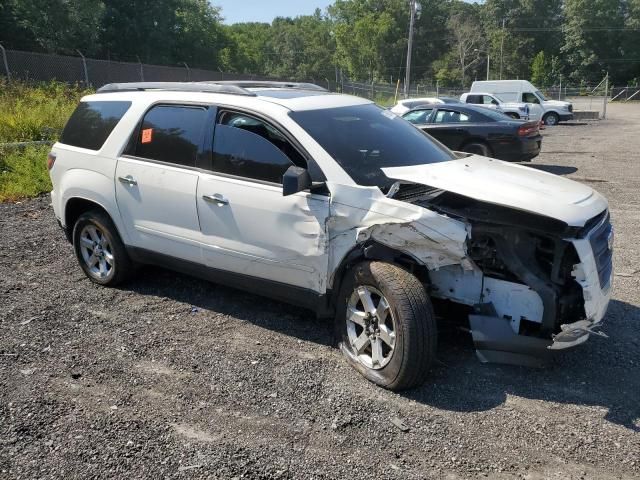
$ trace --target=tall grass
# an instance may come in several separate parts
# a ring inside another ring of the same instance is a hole
[[[51,186],[46,168],[46,154],[49,148],[45,145],[22,147],[1,146],[7,143],[37,141],[56,141],[66,122],[82,96],[91,92],[82,88],[56,82],[37,84],[27,84],[16,82],[9,83],[0,81],[0,201],[9,201],[38,194],[50,190]]]
[[[0,146],[0,202],[9,201],[15,201],[27,197],[32,197],[51,190],[51,184],[49,175],[45,165],[47,154],[50,148],[47,144],[20,148],[11,148],[8,152],[4,152]]]

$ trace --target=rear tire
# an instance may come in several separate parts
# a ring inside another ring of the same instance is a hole
[[[487,157],[492,157],[492,153],[490,149],[486,144],[479,142],[473,142],[467,144],[462,147],[462,151],[468,153],[475,154]]]
[[[517,114],[513,112],[510,112],[506,113],[506,115],[514,119],[520,119],[520,116]]]
[[[93,282],[105,286],[114,286],[126,280],[133,274],[135,267],[128,254],[114,224],[107,214],[99,210],[91,210],[80,215],[75,224],[72,235],[74,250],[79,263],[86,276]]]
[[[412,274],[393,264],[375,261],[358,263],[347,273],[340,291],[336,314],[335,329],[340,348],[350,364],[368,380],[382,387],[395,391],[416,387],[424,382],[436,352],[437,340],[437,328],[431,303],[421,282]]]
[[[559,115],[553,112],[548,112],[543,118],[543,120],[546,126],[547,125],[554,126],[558,124],[560,120]]]

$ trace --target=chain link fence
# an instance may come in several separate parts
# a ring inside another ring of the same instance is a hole
[[[49,81],[53,80],[69,83],[76,83],[98,88],[108,83],[142,81],[175,81],[179,82],[198,81],[218,81],[227,79],[242,80],[269,80],[264,76],[232,73],[195,68],[191,68],[185,63],[175,66],[154,65],[131,62],[121,62],[81,57],[80,52],[78,57],[11,50],[6,50],[0,46],[0,53],[2,57],[0,65],[0,74],[11,80],[32,81]]]
[[[140,81],[184,81],[259,80],[279,80],[275,78],[257,75],[242,74],[194,68],[185,63],[174,66],[153,65],[133,62],[124,62],[86,58],[78,50],[78,56],[70,56],[11,50],[6,50],[0,44],[0,74],[10,79],[25,81],[49,81],[54,80],[70,83],[75,83],[98,88],[108,83]],[[597,85],[553,85],[541,89],[548,99],[569,100],[580,110],[597,111],[600,116],[604,116],[607,102],[640,100],[640,86],[608,86],[603,82]],[[371,83],[350,81],[341,75],[334,81],[327,78],[306,80],[326,87],[330,90],[368,98],[386,106],[390,106],[399,99],[404,97],[404,85],[400,83]],[[407,96],[412,98],[421,97],[449,97],[458,98],[467,89],[442,87],[435,83],[418,82],[410,86]]]

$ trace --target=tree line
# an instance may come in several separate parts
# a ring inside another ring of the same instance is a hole
[[[312,80],[319,83],[345,78],[355,81],[393,82],[404,78],[410,9],[408,0],[336,0],[326,10],[292,18],[276,18],[270,23],[249,23],[223,24],[224,10],[205,0],[0,0],[0,42],[7,48],[77,55],[77,49],[86,56],[115,60],[174,65],[186,62],[189,66],[297,80]],[[426,82],[451,87],[467,86],[474,78],[485,78],[488,62],[490,77],[530,79],[539,86],[563,83],[598,83],[607,72],[615,84],[636,83],[640,80],[640,0],[487,0],[483,3],[469,3],[459,0],[419,0],[419,10],[416,16],[411,74],[412,82]]]

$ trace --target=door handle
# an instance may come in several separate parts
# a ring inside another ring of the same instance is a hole
[[[213,195],[203,195],[202,198],[206,201],[211,203],[215,203],[219,206],[228,205],[229,203],[230,202],[219,194],[215,194]]]
[[[118,177],[119,181],[130,186],[134,186],[137,185],[137,181],[130,175],[125,176],[127,177]]]

